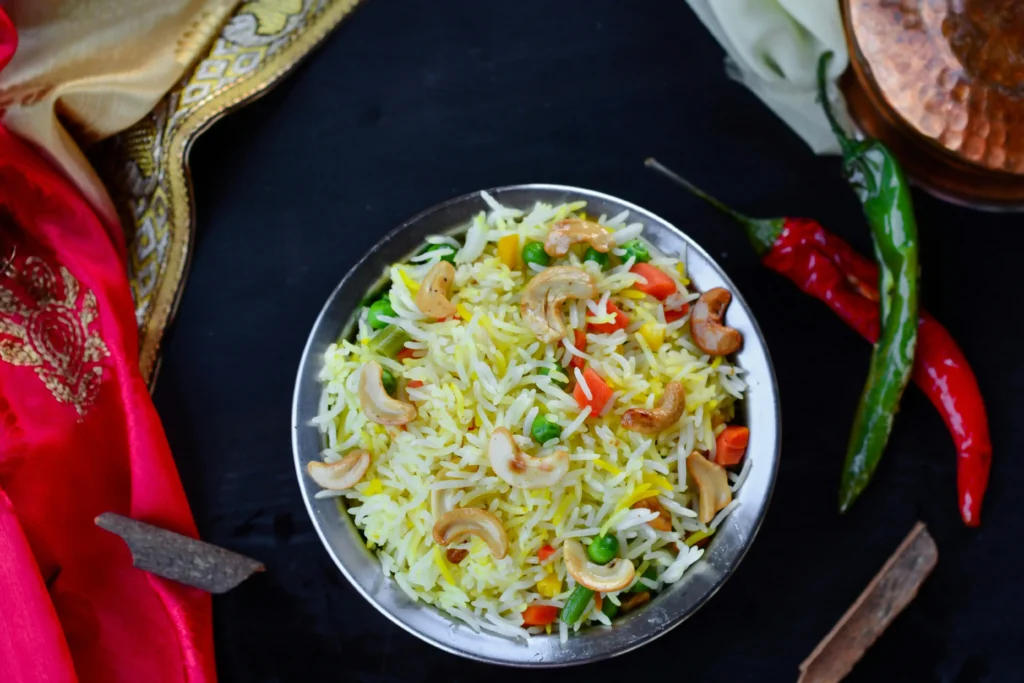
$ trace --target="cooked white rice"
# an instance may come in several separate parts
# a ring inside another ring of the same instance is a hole
[[[504,207],[484,192],[491,212],[473,217],[460,244],[449,236],[428,237],[428,242],[458,248],[453,296],[461,317],[439,323],[425,318],[413,301],[418,282],[443,254],[436,250],[389,268],[391,299],[396,317],[387,321],[405,330],[424,357],[401,362],[369,352],[371,334],[364,308],[354,341],[341,341],[327,349],[322,375],[323,393],[317,422],[326,436],[325,462],[333,462],[357,446],[372,453],[371,467],[353,490],[323,493],[345,497],[349,512],[384,569],[410,597],[431,603],[475,629],[523,637],[546,629],[522,627],[521,613],[530,604],[562,606],[574,587],[561,556],[561,542],[572,537],[585,542],[604,531],[617,535],[621,556],[633,560],[638,578],[652,565],[660,576],[651,589],[676,581],[705,552],[693,542],[710,534],[736,504],[735,500],[706,527],[697,520],[695,487],[688,484],[684,459],[693,449],[710,452],[745,389],[741,370],[704,354],[691,342],[686,316],[666,326],[663,305],[631,288],[639,277],[629,272],[633,259],[605,271],[570,252],[563,263],[585,269],[598,284],[598,301],[566,305],[570,321],[609,322],[604,305],[610,296],[632,321],[627,329],[610,334],[588,333],[585,350],[574,347],[571,338],[558,345],[540,343],[520,319],[520,296],[531,270],[510,270],[497,258],[497,240],[518,233],[521,242],[544,241],[552,221],[583,216],[584,202],[553,206],[539,203],[528,213]],[[503,522],[511,542],[508,556],[497,561],[477,538],[463,545],[470,553],[460,564],[452,564],[432,538],[430,491],[445,490],[454,506],[486,508]],[[485,449],[492,430],[507,426],[524,450],[543,456],[560,449],[570,453],[570,471],[552,489],[514,489],[491,471]],[[402,428],[384,427],[367,420],[360,408],[357,387],[360,367],[372,359],[405,381],[423,382],[421,387],[400,390],[418,408],[418,416]],[[669,381],[680,381],[686,389],[686,412],[678,424],[654,438],[620,428],[620,416],[631,407],[652,407]],[[615,391],[604,415],[593,417],[539,370],[557,368],[571,379],[583,379],[562,366],[580,355]],[[685,274],[685,255],[662,255],[648,242],[653,261],[677,282],[680,303],[698,298]],[[623,214],[597,221],[616,234],[616,245],[642,235],[643,225]],[[655,495],[672,517],[672,532],[659,532],[646,523],[657,514],[632,504]],[[530,440],[530,425],[539,414],[561,426],[562,436],[539,447]],[[637,331],[646,321],[663,325],[666,342],[655,352]],[[558,576],[561,585],[554,597],[540,594],[537,584],[551,572]],[[573,628],[609,621],[600,611],[590,608]],[[731,483],[738,488],[751,465],[745,461],[741,471],[731,474]],[[559,550],[542,564],[536,553],[546,544]],[[561,638],[570,631],[558,621]],[[604,596],[618,605],[618,594]]]

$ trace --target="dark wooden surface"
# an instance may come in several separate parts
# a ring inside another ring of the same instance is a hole
[[[849,681],[981,683],[1024,680],[1021,612],[1024,608],[1024,519],[1017,505],[1024,437],[1016,428],[1023,378],[1015,319],[1024,225],[1019,217],[978,214],[916,194],[923,245],[923,301],[963,344],[988,399],[996,452],[992,485],[979,531],[962,528],[956,511],[954,449],[939,417],[916,388],[908,391],[885,458],[869,491],[845,518],[836,513],[837,482],[851,419],[867,367],[869,347],[822,306],[762,267],[734,227],[641,166],[650,154],[752,213],[812,215],[866,252],[870,245],[858,205],[833,160],[817,158],[749,93],[723,76],[721,51],[681,0],[420,3],[374,0],[361,7],[281,88],[217,125],[197,143],[193,158],[199,233],[192,270],[177,322],[168,335],[156,397],[202,537],[265,562],[268,571],[214,602],[219,670],[224,681],[557,681],[572,680],[795,681],[798,665],[853,601],[919,518],[928,523],[942,558],[920,594],[854,670]],[[784,454],[775,494],[763,530],[740,569],[706,608],[660,641],[604,665],[565,672],[526,673],[466,662],[431,648],[394,626],[351,590],[322,549],[299,498],[289,441],[289,411],[295,370],[308,330],[327,295],[363,251],[402,220],[448,197],[481,188],[517,182],[561,182],[605,191],[633,201],[677,223],[719,259],[749,301],[767,337],[780,381],[784,420]]]

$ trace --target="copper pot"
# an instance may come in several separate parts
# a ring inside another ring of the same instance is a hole
[[[843,0],[844,19],[852,67],[841,83],[854,120],[866,134],[885,140],[901,159],[910,178],[930,192],[951,201],[976,207],[1000,210],[1024,210],[1024,3],[1020,0]]]

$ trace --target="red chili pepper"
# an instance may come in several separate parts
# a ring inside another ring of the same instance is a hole
[[[649,164],[731,217],[743,227],[764,265],[793,281],[800,289],[825,303],[845,322],[862,336],[874,344],[879,334],[878,271],[876,264],[861,255],[842,239],[829,233],[814,220],[789,218],[754,219],[734,211],[654,161],[649,159]],[[913,378],[942,416],[955,442],[958,454],[957,467],[959,510],[965,524],[971,527],[980,525],[980,511],[990,472],[992,449],[985,407],[976,378],[961,350],[946,329],[928,313],[922,310],[919,323]]]
[[[552,555],[556,552],[556,549],[549,545],[545,545],[538,549],[537,554],[540,561],[545,561]]]

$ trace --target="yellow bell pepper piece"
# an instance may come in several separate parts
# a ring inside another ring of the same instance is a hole
[[[497,251],[500,261],[510,269],[515,270],[520,268],[520,257],[519,234],[510,234],[499,239],[497,245]]]
[[[640,335],[643,336],[651,350],[655,352],[658,351],[664,342],[665,336],[665,330],[663,326],[655,323],[648,322],[643,324],[639,330]]]
[[[537,592],[543,596],[550,599],[558,595],[561,591],[561,579],[554,573],[549,573],[547,576],[536,584]]]
[[[621,291],[620,294],[625,298],[635,300],[640,300],[645,298],[646,294],[640,291],[635,289],[630,288]]]
[[[411,294],[414,295],[418,292],[420,285],[412,279],[404,269],[400,268],[398,270],[401,279]]]

